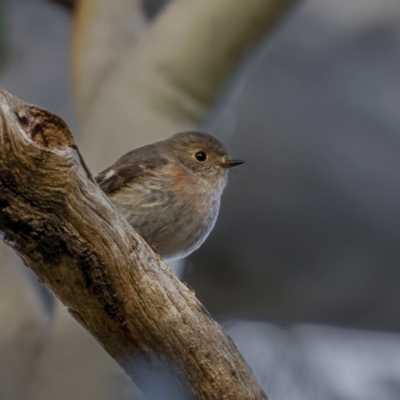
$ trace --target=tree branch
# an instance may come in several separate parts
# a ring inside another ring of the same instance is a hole
[[[107,351],[146,393],[146,374],[166,365],[172,366],[173,373],[170,377],[172,385],[187,394],[186,398],[203,399],[267,399],[249,368],[230,339],[210,316],[191,291],[166,269],[163,262],[115,209],[94,181],[80,156],[69,129],[61,119],[52,113],[19,101],[0,89],[0,230],[4,240],[18,252],[26,263],[69,309],[72,315],[94,335]]]

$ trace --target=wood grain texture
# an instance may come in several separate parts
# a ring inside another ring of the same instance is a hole
[[[194,293],[169,272],[162,261],[114,208],[100,189],[85,166],[67,126],[60,118],[49,112],[19,101],[0,89],[0,231],[2,238],[20,254],[24,261],[69,309],[71,313],[102,345],[146,394],[146,380],[151,371],[168,368],[174,373],[169,375],[169,383],[184,393],[184,398],[203,399],[268,399],[233,343],[195,297]]]

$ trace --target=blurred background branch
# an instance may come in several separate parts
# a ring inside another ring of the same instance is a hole
[[[170,1],[165,4],[160,13],[150,22],[142,6],[143,2],[128,0],[113,2],[106,0],[80,0],[74,22],[72,60],[74,105],[81,136],[81,148],[93,169],[98,170],[110,164],[128,148],[156,141],[170,136],[177,131],[195,127],[204,119],[223,86],[240,61],[276,24],[294,2],[293,0],[222,0],[189,2],[185,0]],[[96,139],[96,146],[91,145]]]

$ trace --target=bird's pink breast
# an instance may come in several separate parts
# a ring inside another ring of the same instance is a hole
[[[172,184],[175,192],[184,202],[186,199],[190,199],[191,203],[194,212],[205,212],[204,207],[207,207],[207,200],[209,196],[209,190],[202,179],[177,167],[171,167]]]

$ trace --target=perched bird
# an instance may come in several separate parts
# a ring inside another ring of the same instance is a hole
[[[187,256],[199,247],[205,240],[214,227],[220,207],[220,199],[227,182],[227,170],[243,163],[244,161],[230,159],[224,146],[215,138],[209,134],[198,132],[183,132],[175,135],[168,139],[133,150],[124,155],[110,167],[99,174],[96,178],[97,183],[133,227],[148,243],[154,244],[165,260],[176,260]]]

